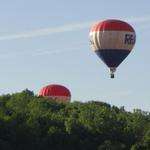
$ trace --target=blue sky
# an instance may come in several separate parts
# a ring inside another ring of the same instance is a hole
[[[124,105],[126,110],[130,110],[137,108],[150,112],[150,47],[149,42],[150,30],[150,2],[147,0],[142,1],[132,0],[121,1],[117,0],[112,1],[108,0],[75,0],[77,1],[69,0],[7,0],[1,1],[0,10],[0,68],[1,72],[0,81],[0,94],[3,94],[19,92],[27,88],[37,94],[42,86],[53,83],[63,84],[71,90],[72,96],[72,100],[79,100],[84,102],[90,100],[97,100],[106,102],[119,107]],[[88,36],[91,27],[95,22],[106,19],[112,19],[112,18],[126,21],[133,26],[136,32],[137,38],[135,46],[133,50],[126,60],[119,66],[113,80],[109,78],[109,70],[91,49]]]

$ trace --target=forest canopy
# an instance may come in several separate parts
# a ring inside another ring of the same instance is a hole
[[[69,103],[62,103],[54,102],[50,101],[46,98],[35,95],[32,91],[27,89],[23,91],[18,93],[1,95],[0,98],[0,150],[68,150],[113,150],[150,150],[150,112],[145,112],[139,109],[136,109],[132,112],[126,111],[123,106],[119,108],[106,103],[105,102],[97,101],[80,102],[76,101]]]

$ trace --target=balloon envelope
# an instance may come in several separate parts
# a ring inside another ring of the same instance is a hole
[[[132,26],[125,22],[120,20],[103,20],[105,21],[98,22],[91,28],[89,36],[90,36],[90,38],[91,46],[94,51],[109,68],[115,71],[115,70],[128,55],[130,53],[134,46],[136,38],[136,35],[134,30],[132,27]]]
[[[39,96],[42,96],[47,97],[52,100],[62,102],[69,102],[71,99],[71,91],[70,93],[69,89],[62,85],[56,84],[52,84],[48,85],[42,88],[39,93]]]

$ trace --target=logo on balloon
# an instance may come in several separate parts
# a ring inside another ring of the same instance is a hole
[[[136,41],[135,35],[131,34],[125,34],[125,38],[124,42],[125,44],[134,45],[135,43],[135,39]]]

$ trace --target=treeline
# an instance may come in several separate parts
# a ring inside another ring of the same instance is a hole
[[[133,112],[129,112],[124,109],[124,107],[119,108],[102,102],[92,101],[84,103],[78,102],[74,102],[66,104],[60,103],[50,102],[45,98],[36,96],[33,92],[28,90],[25,90],[19,93],[9,94],[0,96],[0,150],[150,150],[150,113],[139,110],[134,110]]]

